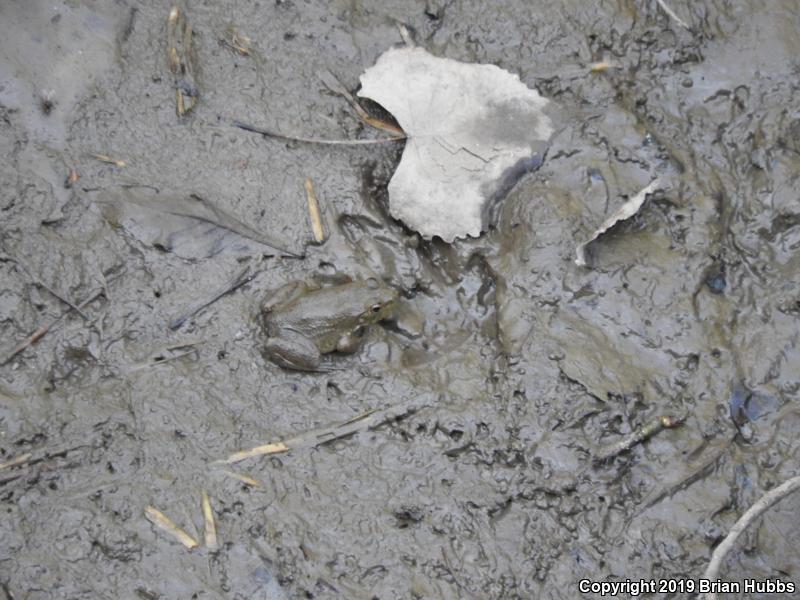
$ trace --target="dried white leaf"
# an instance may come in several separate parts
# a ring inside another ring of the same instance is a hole
[[[419,47],[389,49],[362,75],[359,95],[374,100],[390,112],[408,135],[402,159],[388,186],[391,214],[428,238],[438,236],[450,243],[457,237],[478,236],[488,226],[493,205],[525,171],[541,163],[540,153],[553,131],[551,120],[543,111],[549,101],[522,83],[519,77],[493,65],[464,63],[434,56]]]

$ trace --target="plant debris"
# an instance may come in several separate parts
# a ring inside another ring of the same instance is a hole
[[[204,542],[206,548],[213,551],[218,548],[217,529],[212,507],[207,493],[204,489],[202,492],[202,509],[204,520]]]
[[[323,243],[326,239],[324,224],[319,202],[317,198],[312,180],[307,178],[304,185],[306,191],[311,227],[315,242],[319,244]]]
[[[0,470],[9,469],[23,464],[30,460],[33,454],[29,452],[18,456],[0,464]]]
[[[242,56],[250,56],[251,52],[252,40],[247,36],[239,33],[238,29],[232,25],[227,27],[221,40],[221,43],[233,50]]]
[[[276,442],[258,446],[251,449],[237,452],[229,456],[229,457],[223,461],[228,464],[233,464],[252,457],[275,454],[287,452],[291,448],[282,442]]]
[[[800,489],[800,476],[795,476],[765,494],[743,514],[729,532],[723,541],[715,548],[708,566],[703,575],[703,579],[711,581],[717,580],[723,560],[733,547],[740,536],[758,517],[784,498]],[[715,591],[701,596],[701,600],[716,600],[717,596]]]
[[[68,189],[72,188],[73,185],[80,179],[80,175],[78,171],[74,168],[70,168],[67,176],[64,183],[64,187]]]
[[[405,137],[405,133],[401,128],[394,124],[379,118],[375,117],[368,113],[361,104],[331,72],[323,72],[321,75],[322,82],[330,91],[343,97],[362,121],[371,127],[391,133],[396,135]]]
[[[152,196],[136,195],[127,190],[117,194],[106,192],[104,197],[94,199],[100,206],[106,219],[114,225],[121,226],[142,242],[162,248],[184,258],[208,258],[226,250],[243,255],[262,253],[271,254],[270,249],[275,250],[286,256],[299,258],[301,253],[289,248],[289,243],[258,231],[214,205],[211,201],[196,195],[160,195]]]
[[[622,440],[596,452],[593,460],[597,464],[606,462],[619,455],[630,450],[635,446],[642,443],[655,435],[665,429],[670,429],[678,427],[685,421],[685,415],[677,418],[669,416],[662,416],[631,433]]]
[[[212,304],[224,296],[252,280],[260,271],[251,272],[252,265],[248,264],[218,289],[203,297],[188,307],[178,316],[171,320],[169,327],[173,331],[178,329],[190,318],[208,306]]]
[[[278,139],[286,141],[313,144],[351,146],[380,144],[405,140],[406,136],[400,136],[388,138],[348,140],[336,140],[295,136],[281,133],[244,123],[235,119],[232,124],[236,127],[244,130],[259,134],[265,137]]]
[[[192,28],[181,9],[176,6],[170,10],[167,23],[167,52],[169,69],[173,75],[176,97],[176,111],[179,117],[182,117],[194,108],[198,100],[199,93],[195,76],[194,59],[192,44]]]
[[[233,471],[227,470],[223,470],[222,472],[227,475],[236,479],[248,486],[256,488],[264,488],[263,484],[254,478],[250,476],[243,474],[237,473]]]
[[[646,200],[648,195],[654,192],[660,186],[660,181],[656,179],[630,199],[624,204],[613,214],[601,224],[588,240],[579,245],[576,249],[576,255],[575,264],[579,266],[587,266],[585,251],[588,245],[610,229],[619,222],[629,219],[638,212]]]
[[[97,160],[106,163],[111,164],[119,168],[123,168],[127,166],[127,164],[125,161],[113,158],[107,155],[101,154],[94,154],[94,153],[90,155]]]
[[[688,30],[690,29],[689,25],[683,20],[666,4],[665,0],[657,0],[658,4],[667,15],[678,23],[679,25]]]
[[[146,518],[160,529],[174,538],[188,549],[191,550],[199,546],[199,542],[184,530],[178,526],[159,510],[152,506],[148,506],[145,511]]]
[[[391,214],[427,238],[438,236],[448,243],[459,237],[480,235],[488,226],[494,206],[523,173],[541,164],[544,148],[553,131],[551,120],[544,112],[549,101],[520,81],[519,77],[493,65],[464,63],[434,56],[418,47],[388,49],[361,77],[360,96],[374,100],[390,112],[408,136],[402,159],[388,186]]]
[[[72,311],[73,307],[71,305],[70,308],[63,312],[55,319],[49,323],[41,326],[33,333],[16,347],[4,358],[0,360],[0,367],[11,361],[15,356],[33,344],[34,344],[47,334],[50,329],[56,325]],[[93,293],[86,299],[78,305],[73,309],[79,311],[100,296],[105,294],[105,290],[101,289]]]
[[[400,420],[428,406],[426,402],[417,399],[380,410],[372,409],[340,423],[307,432],[286,440],[266,444],[247,450],[236,452],[220,462],[228,464],[232,464],[253,457],[286,452],[295,448],[321,446],[352,435],[361,431],[376,428],[388,422]]]

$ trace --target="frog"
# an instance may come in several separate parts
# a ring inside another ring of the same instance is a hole
[[[359,349],[363,335],[369,326],[391,317],[394,313],[398,295],[396,291],[376,279],[358,280],[325,287],[302,281],[291,282],[280,288],[260,305],[263,326],[268,338],[264,350],[265,357],[285,369],[305,371],[322,371],[331,370],[322,366],[322,355],[335,352],[354,353]]]

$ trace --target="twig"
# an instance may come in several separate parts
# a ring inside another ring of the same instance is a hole
[[[17,467],[22,467],[29,468],[33,466],[52,459],[66,457],[67,453],[91,447],[88,444],[68,447],[46,447],[32,450],[24,454],[18,456],[4,463],[0,464],[0,471]],[[0,486],[19,478],[21,475],[15,474],[0,480]]]
[[[703,575],[704,579],[713,580],[717,579],[723,560],[733,547],[741,534],[762,514],[785,497],[800,489],[800,476],[796,476],[768,492],[749,508],[736,523],[722,542],[715,548],[708,566]],[[708,593],[700,597],[702,600],[716,600],[717,593]]]
[[[182,117],[190,111],[197,103],[199,94],[194,73],[192,42],[192,28],[183,12],[175,5],[170,11],[167,22],[167,55],[169,68],[174,78],[174,82],[176,98],[176,109],[178,116]]]
[[[0,367],[11,361],[15,356],[43,337],[50,329],[56,325],[74,309],[70,308],[51,322],[40,327],[19,345],[4,359],[0,363]],[[75,308],[79,309],[83,308],[105,292],[101,289],[93,293]]]
[[[198,352],[197,346],[205,342],[200,340],[198,341],[188,342],[172,345],[150,355],[146,361],[131,368],[129,372],[133,373],[143,369],[161,365],[184,357]],[[186,348],[183,352],[176,353],[169,356],[165,356],[167,353]]]
[[[32,457],[32,453],[28,452],[28,453],[23,454],[16,457],[3,463],[0,463],[0,470],[6,469],[21,465],[25,463]]]
[[[602,463],[610,460],[620,454],[628,451],[636,445],[640,444],[664,429],[670,429],[680,426],[685,420],[685,415],[677,418],[666,416],[661,416],[652,422],[638,429],[620,441],[596,452],[594,459],[594,463]]]
[[[255,447],[251,449],[234,453],[225,459],[216,463],[231,464],[253,457],[281,453],[300,447],[314,447],[321,446],[352,435],[363,430],[374,429],[386,423],[404,418],[428,406],[426,404],[415,406],[415,400],[380,410],[371,410],[338,424],[316,430],[313,430],[292,438]]]
[[[119,195],[111,194],[104,197],[93,198],[93,201],[113,206],[131,204],[147,210],[203,221],[220,228],[226,229],[238,235],[262,244],[279,251],[281,255],[296,258],[302,258],[303,254],[287,248],[288,244],[283,240],[275,238],[256,229],[220,208],[213,202],[197,194],[193,193],[186,195],[175,195],[167,194],[147,197],[133,194],[127,190]]]
[[[679,17],[677,15],[665,2],[664,0],[657,0],[658,4],[670,18],[674,19],[677,23],[683,27],[688,30],[690,29],[689,25]]]
[[[458,589],[470,597],[475,597],[472,593],[463,586],[459,579],[456,575],[447,555],[445,548],[441,547],[441,553],[444,563],[446,569],[452,578]]]
[[[366,140],[333,140],[313,138],[308,138],[292,136],[264,129],[238,121],[232,121],[234,126],[244,130],[259,134],[263,136],[290,141],[305,143],[329,145],[365,145],[387,143],[405,140],[406,136],[400,136],[385,138]]]
[[[50,293],[54,297],[74,310],[86,321],[87,317],[81,309],[68,299],[64,298],[31,272],[24,263],[13,257],[9,256],[7,257],[16,264],[32,280],[34,284],[41,287]]]
[[[224,296],[252,280],[260,271],[250,273],[251,266],[249,263],[229,281],[215,291],[208,297],[202,299],[192,304],[180,315],[171,321],[169,327],[173,331],[178,329],[190,318],[203,309],[212,304]]]
[[[343,97],[350,105],[357,115],[363,122],[372,127],[381,130],[397,135],[405,135],[405,132],[401,128],[394,124],[375,117],[369,114],[363,107],[356,97],[354,97],[332,73],[329,71],[321,73],[321,78],[323,83],[330,91]]]

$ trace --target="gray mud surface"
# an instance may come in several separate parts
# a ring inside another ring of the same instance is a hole
[[[19,465],[0,467],[0,596],[7,599],[84,598],[577,598],[579,581],[701,577],[714,547],[753,501],[800,470],[800,203],[800,8],[795,0],[666,0],[691,29],[684,29],[651,0],[396,2],[345,1],[185,2],[193,33],[198,104],[185,118],[176,116],[174,81],[166,62],[167,3],[100,0],[4,1],[0,7],[0,359],[68,308],[53,293],[76,304],[104,292],[0,367],[0,464],[23,456]],[[400,42],[399,21],[433,54],[507,68],[558,106],[557,132],[541,169],[520,179],[499,208],[496,227],[480,238],[453,243],[426,242],[387,216],[386,187],[403,144],[329,148],[268,140],[230,126],[233,119],[299,135],[333,138],[376,137],[318,77],[330,69],[349,89],[385,49]],[[293,279],[337,280],[378,275],[402,295],[396,321],[371,328],[359,353],[331,358],[335,370],[323,373],[288,372],[264,360],[257,308],[270,291]],[[102,207],[117,194],[201,194],[250,227],[301,246],[310,238],[303,181],[313,178],[332,236],[298,260],[233,242],[206,258],[170,251]],[[722,568],[721,579],[768,578],[800,583],[800,495],[785,499],[749,530]],[[392,419],[339,440],[225,466],[214,463],[235,451],[333,426],[373,410],[388,410]],[[202,540],[201,491],[206,490],[217,517],[219,550],[186,549],[145,519],[145,507],[153,505]],[[639,213],[590,246],[591,269],[574,265],[574,250],[609,214],[658,175],[665,185]],[[664,414],[688,418],[607,464],[593,464],[592,454]],[[263,255],[253,279],[171,331],[170,320]],[[252,39],[251,55],[240,55],[222,41],[231,26]],[[124,160],[125,168],[99,162],[92,153]],[[590,74],[589,64],[604,60],[614,68]],[[70,189],[63,185],[70,168],[81,176]],[[229,474],[253,477],[257,488]]]

